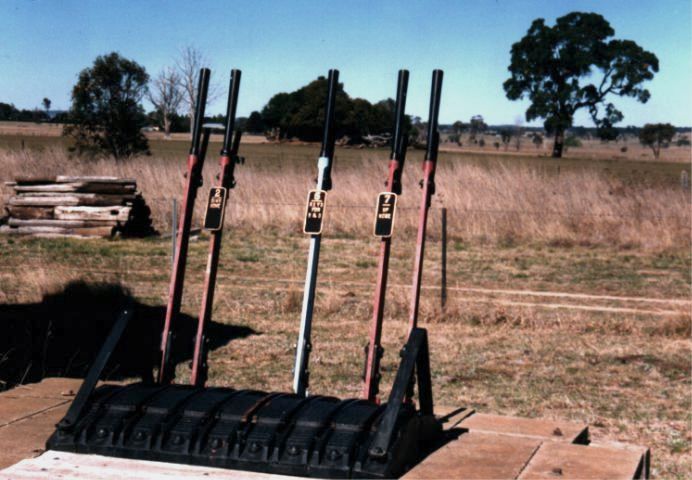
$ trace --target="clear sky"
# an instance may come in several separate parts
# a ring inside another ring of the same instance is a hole
[[[397,69],[408,68],[411,72],[407,113],[426,117],[431,69],[444,68],[445,74],[440,120],[447,123],[481,113],[490,124],[511,123],[522,117],[527,104],[506,100],[501,83],[508,77],[509,47],[523,36],[534,18],[543,17],[552,25],[554,19],[572,11],[593,11],[606,16],[619,38],[631,39],[658,56],[661,70],[648,86],[653,96],[646,106],[630,100],[614,100],[626,116],[621,125],[640,125],[647,122],[671,122],[677,125],[692,125],[692,13],[690,0],[542,0],[451,0],[405,1],[375,0],[304,0],[186,1],[0,0],[0,101],[12,103],[21,108],[38,108],[43,97],[52,98],[54,110],[69,108],[70,91],[80,70],[90,65],[97,55],[115,51],[144,65],[151,75],[173,62],[181,46],[194,45],[208,57],[218,83],[225,85],[230,68],[243,69],[239,115],[260,109],[274,93],[294,90],[332,68],[339,68],[347,93],[373,101],[394,96]],[[225,105],[222,97],[207,110],[212,113],[221,113]],[[591,125],[587,115],[579,115],[576,124]]]

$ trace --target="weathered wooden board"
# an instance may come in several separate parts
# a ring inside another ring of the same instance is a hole
[[[8,221],[8,225],[12,227],[48,227],[71,228],[79,228],[102,227],[108,226],[111,227],[116,226],[118,222],[116,219],[111,218],[107,220],[71,220],[49,219],[22,219],[10,218]]]
[[[401,478],[408,480],[423,480],[443,478],[466,479],[515,479],[542,443],[539,439],[513,437],[488,433],[477,433],[471,432],[462,435],[457,439],[444,446],[429,456],[425,460]]]
[[[53,183],[57,180],[55,176],[19,176],[15,178],[14,184],[21,185],[26,184],[28,185]]]
[[[71,401],[71,398],[64,398],[59,401],[55,398],[33,397],[8,397],[2,399],[0,406],[0,427],[16,422],[28,416],[36,414],[54,407],[61,404]]]
[[[54,216],[54,207],[45,207],[35,206],[31,207],[19,206],[14,206],[8,205],[6,208],[11,217],[19,219],[52,219]]]
[[[52,377],[50,378],[44,378],[41,382],[19,385],[9,390],[0,393],[0,402],[6,398],[50,398],[60,400],[73,397],[83,382],[83,379],[77,378]]]
[[[608,480],[643,478],[642,466],[643,458],[642,453],[626,449],[569,444],[556,442],[544,442],[518,478],[522,480],[537,479],[548,479],[553,480],[557,478],[570,479],[574,478],[583,479],[610,479]]]
[[[122,205],[126,202],[131,202],[135,200],[135,195],[120,195],[89,193],[71,193],[33,192],[32,193],[20,194],[10,197],[8,204],[14,206],[101,206]]]
[[[175,479],[198,480],[218,479],[224,480],[294,480],[298,477],[293,477],[252,472],[175,464],[138,460],[131,460],[95,455],[83,455],[65,452],[49,451],[38,458],[21,462],[14,466],[0,472],[0,480],[18,479],[52,480],[56,478],[79,480],[91,480],[96,478],[104,480],[169,480]]]
[[[63,402],[58,405],[26,418],[4,426],[0,428],[0,468],[4,468],[22,460],[41,454],[44,450],[46,441],[51,432],[55,430],[55,424],[66,414],[69,402]]]
[[[126,178],[111,176],[81,176],[59,175],[57,176],[20,176],[16,177],[14,183],[18,185],[46,184],[49,183],[65,183],[88,182],[95,182],[115,184],[136,184],[136,179],[132,178]]]
[[[502,433],[500,434],[522,436],[562,442],[587,443],[589,438],[588,426],[584,424],[559,420],[524,418],[477,413],[466,418],[458,426],[473,432]]]
[[[85,206],[81,207],[77,206],[56,206],[54,212],[54,218],[64,220],[116,220],[122,222],[126,222],[129,218],[132,208],[133,207],[127,206],[95,207]]]
[[[71,183],[59,183],[35,185],[18,185],[14,187],[15,192],[21,193],[36,192],[43,192],[64,193],[68,192],[87,193],[120,194],[133,194],[136,190],[136,184],[117,184],[98,182],[73,182]]]
[[[95,182],[117,184],[136,184],[136,179],[132,178],[126,178],[110,176],[76,176],[60,175],[55,177],[55,181],[60,183],[83,182]]]
[[[0,228],[0,233],[7,234],[30,235],[40,234],[59,235],[89,236],[100,237],[110,237],[113,232],[113,227],[108,226],[104,227],[74,228],[50,227],[46,226],[24,227],[11,227],[6,225],[1,227]]]

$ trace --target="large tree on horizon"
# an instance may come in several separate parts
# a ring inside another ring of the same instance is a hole
[[[557,19],[554,26],[549,27],[542,18],[534,20],[525,36],[511,47],[510,78],[502,84],[509,100],[529,99],[531,103],[526,112],[526,121],[543,118],[546,130],[554,135],[553,157],[562,157],[565,130],[572,126],[575,114],[579,109],[586,108],[600,133],[607,136],[625,116],[608,100],[609,96],[631,97],[643,103],[648,101],[651,92],[642,87],[642,83],[653,78],[660,66],[655,54],[645,50],[633,41],[613,39],[614,30],[603,16],[595,13],[573,12]]]
[[[117,158],[129,157],[141,153],[149,153],[148,142],[141,129],[147,122],[141,102],[146,93],[149,77],[144,67],[114,52],[96,58],[92,66],[81,71],[77,83],[72,90],[72,104],[69,115],[72,123],[64,127],[64,134],[73,138],[77,151],[100,154],[105,153]]]
[[[274,94],[261,111],[261,116],[264,126],[270,128],[279,128],[283,138],[294,137],[304,141],[319,141],[322,135],[327,79],[321,76],[306,85],[290,93],[285,92]],[[337,137],[348,136],[352,142],[359,142],[366,135],[391,133],[394,115],[395,103],[393,99],[385,99],[373,104],[363,98],[352,98],[343,90],[343,84],[339,83],[335,104],[336,133]],[[410,119],[406,116],[405,129],[410,128]]]

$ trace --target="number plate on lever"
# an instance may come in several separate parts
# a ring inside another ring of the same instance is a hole
[[[212,187],[209,192],[204,223],[204,230],[217,231],[222,228],[223,224],[227,193],[227,189],[223,187]]]
[[[304,225],[303,230],[305,234],[318,235],[322,233],[322,224],[324,213],[326,198],[326,191],[322,190],[312,190],[308,193]]]
[[[382,237],[386,238],[392,235],[394,223],[397,199],[397,195],[390,192],[383,192],[378,195],[375,221],[374,226],[374,235],[378,237]]]

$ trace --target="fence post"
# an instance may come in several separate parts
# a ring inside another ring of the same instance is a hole
[[[447,297],[447,209],[442,206],[441,213],[441,285],[440,294],[441,308],[444,309],[446,305]]]
[[[172,223],[171,230],[172,245],[171,256],[171,261],[173,265],[175,258],[177,239],[177,228],[178,230],[177,221],[177,202],[175,198],[173,198],[172,202],[171,219]]]

